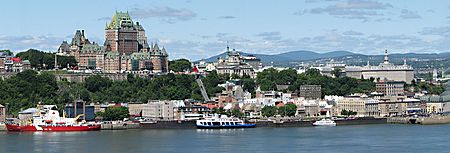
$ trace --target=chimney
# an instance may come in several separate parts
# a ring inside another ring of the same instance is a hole
[[[82,30],[82,36],[84,36],[84,30]]]

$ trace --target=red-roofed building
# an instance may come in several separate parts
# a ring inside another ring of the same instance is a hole
[[[14,62],[22,62],[22,60],[21,59],[17,57],[14,57],[9,59],[12,60]]]
[[[21,58],[15,57],[9,57],[5,59],[3,65],[4,63],[4,67],[3,67],[6,72],[22,72],[22,71],[27,69],[31,69],[31,64],[29,60],[22,60]]]
[[[286,105],[282,102],[275,102],[277,103],[276,106],[278,108]]]

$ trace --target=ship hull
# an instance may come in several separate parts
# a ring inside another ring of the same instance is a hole
[[[225,125],[219,126],[221,125],[215,126],[201,125],[197,125],[197,128],[202,129],[223,129],[238,128],[252,128],[256,127],[256,124],[245,124],[241,125]]]
[[[38,131],[47,132],[61,132],[80,131],[91,131],[100,130],[101,126],[99,125],[78,126],[38,126],[28,125],[22,126],[11,124],[6,124],[6,127],[8,131],[21,132],[34,132]]]

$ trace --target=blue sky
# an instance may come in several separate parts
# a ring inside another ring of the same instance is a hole
[[[272,54],[289,51],[302,50],[309,50],[319,52],[343,50],[366,54],[382,54],[384,49],[397,53],[413,52],[418,53],[425,53],[446,52],[450,50],[450,2],[435,0],[426,1],[420,0],[399,0],[395,1],[367,0],[285,0],[281,1],[269,0],[226,0],[221,1],[201,0],[182,0],[178,1],[164,0],[153,1],[149,0],[105,1],[89,0],[65,1],[24,1],[16,0],[2,2],[0,32],[0,49],[11,49],[16,52],[25,50],[29,48],[35,48],[47,51],[55,51],[63,40],[70,40],[77,29],[84,29],[87,37],[92,41],[103,43],[104,39],[104,27],[116,10],[121,11],[129,11],[134,21],[139,21],[145,28],[149,41],[156,42],[167,48],[171,59],[184,58],[195,60],[215,55],[224,51],[228,40],[230,47],[247,52]]]

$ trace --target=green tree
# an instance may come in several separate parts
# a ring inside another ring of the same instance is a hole
[[[96,75],[88,77],[87,77],[84,84],[87,90],[91,92],[97,92],[101,90],[101,89],[105,89],[111,86],[111,82],[108,78],[100,76],[101,75]]]
[[[105,112],[97,114],[95,115],[100,115],[102,116],[104,120],[123,120],[123,119],[128,117],[129,116],[129,112],[127,107],[108,107],[105,111]]]
[[[277,111],[277,108],[274,106],[266,106],[262,108],[261,111],[262,116],[268,117],[272,117],[272,116],[276,115]]]
[[[244,112],[243,114],[239,109],[236,108],[231,111],[231,115],[237,117],[243,117],[244,116]]]
[[[333,76],[335,76],[337,78],[341,77],[342,73],[342,70],[338,68],[334,68],[332,72],[331,72]]]
[[[248,92],[252,93],[253,96],[255,94],[256,84],[254,79],[250,78],[242,78],[241,80],[242,84],[242,87],[244,91],[248,91]]]
[[[0,52],[4,52],[8,54],[6,55],[12,56],[13,54],[13,52],[9,50],[0,50]]]
[[[213,72],[208,73],[205,78],[202,79],[203,83],[208,94],[209,97],[213,96],[217,93],[218,93],[225,89],[222,87],[216,86],[219,84],[225,83],[225,78],[218,75],[216,71],[211,71]]]
[[[283,116],[287,116],[286,106],[280,106],[282,107],[278,107],[277,114]]]
[[[190,71],[192,70],[191,62],[189,60],[185,59],[178,59],[176,60],[170,61],[169,64],[169,69],[175,72],[179,72]]]
[[[349,112],[347,110],[343,109],[342,111],[341,109],[341,115],[344,115],[348,116]]]
[[[273,68],[269,68],[257,73],[256,83],[260,86],[261,90],[265,91],[274,90],[276,89],[276,84],[275,80],[279,79],[279,74],[277,70]]]
[[[15,57],[19,57],[24,60],[29,60],[32,68],[39,69],[52,69],[55,67],[54,63],[55,59],[55,55],[53,53],[49,53],[33,49],[26,50],[28,51],[18,53]],[[73,56],[57,56],[57,62],[58,66],[62,66],[60,68],[66,67],[67,65],[71,66],[75,66],[77,62]]]
[[[287,104],[285,105],[286,109],[285,107],[286,111],[286,116],[295,116],[295,115],[297,111],[297,106],[294,104]]]

